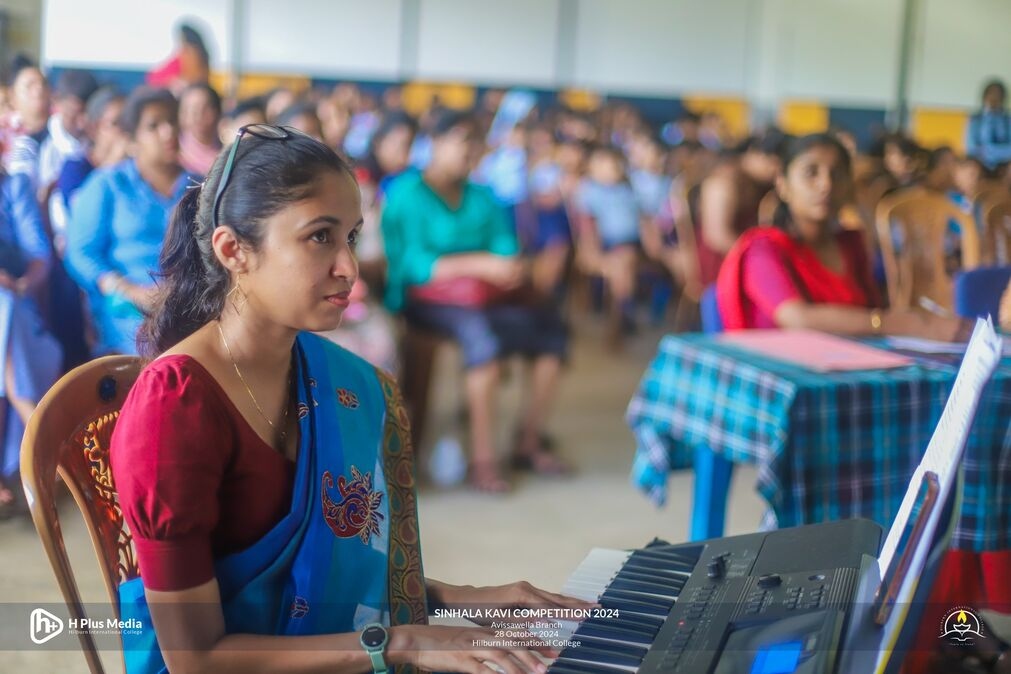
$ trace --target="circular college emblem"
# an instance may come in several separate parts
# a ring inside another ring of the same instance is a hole
[[[974,643],[974,638],[986,638],[982,633],[982,623],[973,611],[966,607],[956,607],[948,612],[943,619],[940,637],[948,639],[954,644],[967,645]]]

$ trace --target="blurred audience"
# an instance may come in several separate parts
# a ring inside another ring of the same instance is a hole
[[[203,38],[197,27],[188,23],[181,23],[177,29],[176,36],[177,44],[175,53],[166,61],[147,74],[146,83],[151,87],[168,89],[177,96],[190,85],[208,83],[210,76],[210,55]]]
[[[274,123],[280,126],[290,126],[320,141],[324,141],[322,126],[316,112],[316,107],[311,101],[297,101],[276,116]]]
[[[179,163],[178,105],[172,94],[164,89],[138,88],[127,99],[120,118],[120,126],[128,138],[127,147],[129,158],[109,168],[98,169],[90,175],[72,203],[67,252],[67,259],[78,282],[91,298],[92,319],[97,331],[96,353],[137,354],[136,337],[144,312],[151,307],[155,293],[154,285],[162,244],[171,213],[185,190],[198,184],[198,177],[185,171]]]
[[[575,206],[577,215],[576,244],[577,261],[584,272],[604,278],[610,301],[607,341],[611,347],[619,347],[623,333],[635,331],[635,322],[633,297],[636,289],[636,273],[640,247],[641,211],[637,196],[629,180],[625,156],[616,146],[604,145],[596,148],[590,155],[587,176],[576,195]]]
[[[21,441],[27,421],[40,399],[61,374],[61,346],[48,332],[35,302],[44,289],[52,256],[51,243],[46,236],[36,195],[28,175],[23,173],[11,175],[0,174],[0,353],[5,354],[3,372],[0,378],[0,435],[3,445],[3,463],[0,478],[0,519],[25,506],[17,496],[19,488],[19,458]]]
[[[222,102],[218,93],[207,83],[198,83],[187,86],[179,96],[179,161],[184,169],[194,174],[202,176],[207,174],[222,146],[218,133],[222,112]]]
[[[92,355],[136,352],[136,330],[151,302],[167,220],[176,203],[245,125],[269,122],[300,129],[354,160],[364,220],[357,252],[361,272],[342,325],[325,336],[391,372],[410,369],[400,357],[412,336],[436,334],[457,341],[463,353],[473,487],[493,493],[510,488],[497,456],[495,394],[507,355],[522,355],[530,365],[524,405],[509,454],[510,466],[554,475],[569,472],[545,431],[569,341],[564,315],[580,328],[588,319],[570,299],[573,288],[587,288],[594,299],[606,298],[606,342],[614,347],[633,332],[648,287],[655,319],[676,291],[697,302],[705,285],[719,282],[721,308],[730,327],[806,326],[848,334],[883,332],[954,338],[962,325],[918,313],[877,310],[883,287],[868,276],[868,267],[883,268],[872,221],[882,195],[916,186],[944,193],[968,213],[980,216],[980,197],[1011,181],[1001,150],[1007,144],[1004,87],[995,80],[984,89],[984,109],[971,120],[967,157],[945,146],[927,151],[899,132],[884,135],[868,155],[860,152],[852,132],[842,129],[794,142],[782,157],[786,136],[770,127],[737,144],[722,117],[711,110],[684,111],[671,121],[648,119],[627,101],[607,101],[593,110],[546,104],[546,95],[522,90],[486,90],[474,112],[451,110],[437,93],[417,116],[405,113],[402,87],[375,88],[346,83],[299,92],[283,86],[258,96],[226,101],[209,85],[209,55],[197,30],[182,25],[178,53],[149,77],[173,90],[140,88],[124,96],[83,71],[60,71],[51,97],[45,75],[27,59],[18,60],[8,88],[0,90],[0,144],[4,168],[0,241],[11,240],[9,256],[0,244],[0,345],[7,334],[9,360],[21,358],[25,334],[38,360],[8,364],[6,438],[15,445],[23,415],[55,376]],[[951,260],[959,256],[961,233],[953,222],[943,244]],[[8,452],[3,479],[17,468]],[[0,487],[0,505],[13,497]]]
[[[741,234],[758,224],[758,206],[773,186],[780,164],[779,156],[784,144],[784,136],[778,129],[771,129],[761,134],[750,137],[740,147],[737,153],[721,160],[701,184],[697,243],[701,281],[706,286],[715,281],[724,257]]]
[[[901,334],[948,340],[967,335],[964,322],[917,310],[881,310],[861,232],[839,228],[837,219],[853,174],[848,151],[831,135],[815,134],[792,141],[786,152],[775,185],[781,202],[772,226],[750,228],[733,246],[720,272],[717,289],[720,313],[726,330],[778,327],[811,329],[846,335]]]
[[[267,123],[267,119],[263,101],[257,97],[239,101],[232,109],[222,114],[218,129],[219,142],[222,146],[227,145],[234,141],[236,134],[241,127],[253,124]]]
[[[501,358],[515,352],[533,359],[525,408],[511,457],[513,465],[545,473],[566,472],[568,467],[546,449],[542,436],[567,348],[566,329],[552,305],[533,305],[523,300],[524,268],[513,228],[490,191],[467,180],[482,151],[476,119],[466,114],[446,111],[433,121],[430,131],[432,140],[431,157],[423,173],[406,174],[390,189],[383,215],[383,231],[389,268],[386,298],[389,309],[403,312],[411,327],[450,336],[461,348],[466,369],[465,386],[470,423],[471,483],[480,490],[498,493],[510,488],[497,462],[494,439],[496,422],[495,399],[501,375]]]
[[[981,110],[970,119],[966,134],[966,148],[967,154],[980,160],[988,170],[995,170],[1001,165],[1011,162],[1011,115],[1006,108],[1007,98],[1006,88],[1002,80],[994,80],[987,83],[983,89]]]

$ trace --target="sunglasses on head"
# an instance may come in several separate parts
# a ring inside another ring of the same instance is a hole
[[[218,227],[218,210],[222,196],[230,180],[239,145],[242,138],[248,134],[264,140],[287,140],[296,136],[311,138],[309,135],[292,127],[266,124],[251,124],[239,128],[236,134],[236,138],[231,147],[215,195],[212,210],[213,230]]]

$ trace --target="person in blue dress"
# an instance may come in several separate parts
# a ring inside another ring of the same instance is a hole
[[[982,109],[970,118],[966,138],[966,151],[968,155],[979,159],[989,171],[993,171],[1002,165],[1011,162],[1011,115],[1006,108],[1006,88],[1001,80],[992,80],[985,85],[982,96]]]
[[[128,159],[111,167],[93,171],[71,203],[71,219],[67,234],[67,260],[75,278],[89,296],[93,321],[98,334],[96,354],[113,353],[136,354],[135,338],[145,312],[151,308],[154,294],[154,276],[158,270],[158,259],[171,213],[187,188],[197,184],[200,178],[183,170],[179,163],[177,101],[167,90],[140,88],[128,97],[119,124],[128,136]]]
[[[0,379],[0,435],[3,439],[3,461],[0,485],[0,517],[6,517],[24,504],[16,503],[20,446],[26,423],[40,399],[60,374],[62,352],[59,343],[46,331],[33,298],[45,285],[52,258],[51,244],[46,235],[30,178],[27,174],[7,175],[0,173],[0,353],[4,354],[3,375]]]

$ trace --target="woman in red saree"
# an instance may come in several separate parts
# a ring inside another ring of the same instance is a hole
[[[949,341],[967,334],[962,321],[915,310],[881,310],[861,232],[840,229],[837,221],[852,176],[849,155],[836,139],[826,134],[815,134],[794,140],[786,151],[775,187],[782,202],[773,224],[749,229],[738,240],[723,263],[716,285],[720,313],[726,330],[761,328],[804,328],[844,335],[883,334],[907,334]]]

